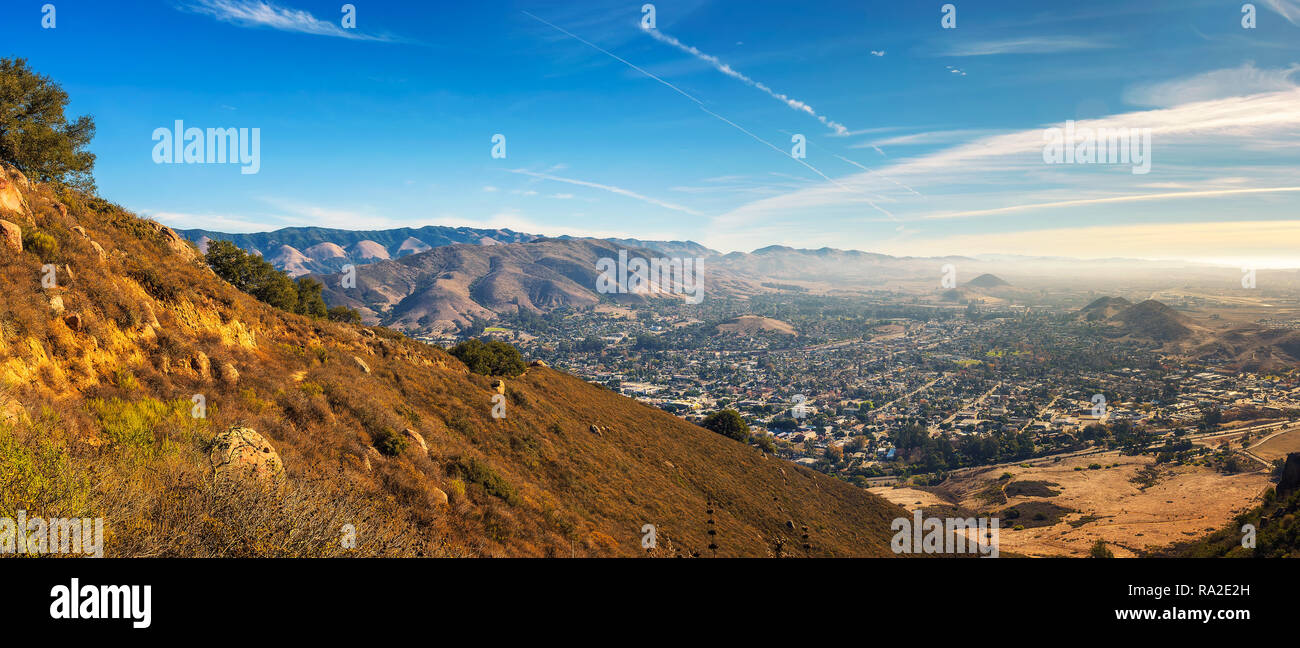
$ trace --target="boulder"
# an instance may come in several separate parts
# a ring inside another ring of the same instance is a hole
[[[506,388],[505,382],[501,379],[497,379],[492,381],[491,386],[498,394],[505,394]]]
[[[22,239],[22,231],[19,226],[11,222],[4,220],[0,220],[0,239],[3,243],[11,252],[22,252],[23,248]]]
[[[423,452],[428,453],[428,447],[426,442],[422,436],[417,432],[408,428],[403,430],[403,434],[420,447]]]
[[[237,383],[239,379],[239,373],[233,364],[229,362],[225,362],[219,368],[219,378],[224,384],[233,385]]]
[[[99,243],[92,240],[91,243],[92,248],[96,251],[97,255],[102,259],[106,258],[107,254],[103,247]]]
[[[64,313],[65,307],[64,302],[61,295],[52,295],[49,301],[51,310],[55,316],[60,316]]]
[[[369,367],[363,360],[356,356],[352,356],[352,359],[355,365],[364,373],[369,374],[371,371]]]
[[[431,503],[435,506],[443,506],[447,505],[449,501],[448,496],[444,491],[436,487],[429,487],[429,498]]]
[[[63,317],[63,321],[68,328],[74,332],[78,332],[81,331],[83,323],[80,314],[76,313],[69,313]]]
[[[595,424],[591,424],[589,428],[591,433],[597,436],[602,436],[601,428]]]
[[[548,368],[549,366],[547,363],[541,360],[535,360],[529,363],[529,367],[537,367]]]
[[[233,479],[250,480],[269,485],[283,476],[283,463],[267,439],[252,429],[238,426],[234,426],[214,439],[209,451],[209,458],[216,479]]]
[[[20,190],[29,188],[30,184],[24,175],[11,165],[5,164],[0,166],[0,211],[12,212],[19,215],[25,216],[29,214],[30,210]]]
[[[210,360],[206,354],[201,351],[191,358],[190,364],[192,369],[198,374],[200,378],[207,378],[210,374]]]

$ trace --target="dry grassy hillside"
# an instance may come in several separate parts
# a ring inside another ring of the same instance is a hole
[[[658,529],[658,556],[710,554],[706,508],[712,500],[719,556],[795,555],[888,556],[889,522],[903,511],[862,490],[779,460],[567,375],[540,366],[505,382],[506,418],[492,418],[492,379],[472,373],[447,353],[383,329],[365,329],[286,313],[256,301],[211,274],[192,247],[169,231],[99,199],[32,186],[9,169],[0,188],[0,217],[22,229],[23,251],[0,240],[0,274],[6,282],[0,309],[0,515],[106,517],[107,555],[254,556],[404,555],[447,556],[642,556],[641,526],[652,523]],[[213,438],[239,423],[267,438],[285,466],[276,484],[214,478],[209,453]],[[349,523],[357,528],[356,549],[341,548],[341,529]],[[193,417],[196,394],[204,399],[205,417]],[[805,525],[811,550],[802,549]]]

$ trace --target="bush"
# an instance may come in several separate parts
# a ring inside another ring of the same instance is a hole
[[[51,235],[33,228],[27,228],[22,235],[22,242],[24,250],[35,255],[43,262],[50,262],[54,261],[58,251],[58,241]]]
[[[469,370],[475,373],[492,376],[516,376],[524,373],[526,366],[521,355],[515,347],[507,343],[499,341],[484,342],[477,339],[471,339],[458,344],[450,350],[451,354],[463,362]]]
[[[361,324],[362,320],[360,313],[356,310],[345,306],[335,306],[327,310],[327,318],[332,321],[351,324]]]
[[[376,435],[375,442],[376,448],[382,453],[388,456],[396,456],[401,454],[408,448],[410,441],[407,437],[388,428],[384,428]]]
[[[1089,557],[1092,558],[1114,558],[1113,552],[1108,548],[1106,543],[1101,540],[1097,540],[1090,550]]]
[[[479,485],[489,494],[499,498],[512,505],[518,504],[520,499],[514,488],[492,469],[490,465],[485,462],[469,457],[463,457],[452,462],[449,466],[449,471],[454,476]]]

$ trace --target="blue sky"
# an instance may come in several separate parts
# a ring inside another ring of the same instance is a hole
[[[1255,265],[1300,265],[1300,0],[1256,1],[1255,29],[1242,28],[1242,3],[1198,0],[1072,3],[956,1],[956,29],[942,28],[942,2],[655,2],[655,30],[641,29],[643,2],[433,2],[355,1],[356,29],[343,29],[341,2],[275,0],[54,1],[56,27],[42,29],[42,1],[10,0],[0,32],[0,56],[21,56],[70,91],[72,113],[96,116],[97,181],[104,196],[174,226],[248,232],[309,224],[356,229],[435,224],[507,227],[528,232],[693,239],[728,252],[775,244],[923,255],[996,253],[1201,259]],[[154,164],[152,132],[179,119],[188,126],[260,128],[260,172],[246,176],[236,165]],[[1044,132],[1071,119],[1088,128],[1146,129],[1151,138],[1149,174],[1134,174],[1132,165],[1044,163]],[[491,137],[506,135],[506,159],[493,159]],[[806,138],[806,158],[791,156],[794,134]]]

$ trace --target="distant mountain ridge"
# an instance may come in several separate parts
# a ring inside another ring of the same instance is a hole
[[[504,229],[489,229],[465,227],[426,226],[417,228],[406,227],[382,230],[354,230],[314,227],[293,227],[259,233],[229,233],[200,229],[175,230],[184,238],[195,243],[204,252],[209,240],[227,240],[246,251],[260,255],[277,268],[294,277],[312,273],[326,274],[340,271],[347,264],[357,265],[398,258],[453,244],[493,245],[536,241],[547,237]],[[674,258],[703,258],[719,256],[718,252],[693,241],[661,241],[611,238],[606,240],[624,247],[650,250]],[[556,237],[560,240],[581,240],[581,237],[565,236]]]
[[[351,230],[315,227],[291,227],[269,232],[247,233],[228,233],[199,229],[177,230],[178,234],[205,250],[208,240],[227,240],[247,251],[262,255],[269,262],[292,276],[339,271],[345,265],[371,263],[382,260],[399,258],[437,247],[461,243],[489,245],[532,241],[540,237],[507,229],[484,229],[464,227],[427,226],[418,228],[407,227],[382,230]]]

